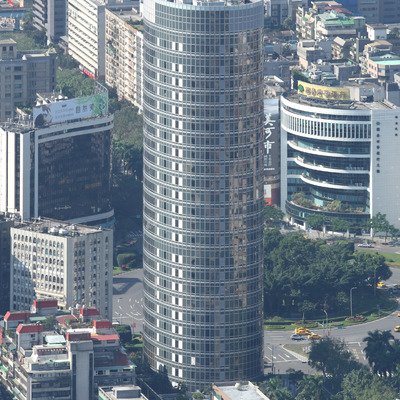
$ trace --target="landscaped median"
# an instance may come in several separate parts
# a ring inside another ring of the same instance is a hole
[[[347,315],[335,316],[331,317],[328,313],[328,324],[329,328],[340,328],[373,321],[389,315],[397,309],[398,303],[396,299],[388,295],[387,292],[382,292],[376,297],[376,301],[371,303],[369,309],[364,308],[360,314],[354,314],[353,318]],[[279,317],[264,320],[264,329],[270,331],[295,331],[296,328],[303,327],[312,330],[319,329],[323,329],[326,323],[326,318],[324,314],[324,317],[304,321],[300,320],[286,319]]]

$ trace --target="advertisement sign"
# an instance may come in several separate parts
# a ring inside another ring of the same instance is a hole
[[[273,176],[279,173],[280,138],[280,128],[279,105],[279,99],[264,99],[264,176]]]
[[[108,92],[97,94],[90,96],[73,99],[54,102],[35,107],[33,107],[33,118],[35,127],[40,127],[46,125],[64,122],[76,119],[92,117],[98,115],[104,114],[108,112]]]
[[[348,88],[342,88],[322,86],[299,81],[298,84],[298,94],[304,95],[310,97],[322,99],[327,100],[350,100],[350,92]]]

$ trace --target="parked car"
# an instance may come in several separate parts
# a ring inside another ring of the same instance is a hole
[[[367,248],[372,248],[372,245],[368,243],[364,242],[365,243],[358,244],[358,247]]]

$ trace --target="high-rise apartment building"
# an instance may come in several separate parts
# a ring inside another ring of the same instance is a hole
[[[112,225],[114,221],[114,211],[111,205],[111,149],[113,122],[113,115],[107,113],[107,91],[91,96],[68,100],[44,99],[33,110],[34,120],[20,121],[0,124],[0,211],[20,214],[22,219],[36,218],[42,216],[76,223]]]
[[[54,90],[56,85],[56,54],[55,50],[47,50],[17,51],[17,43],[11,39],[4,39],[0,41],[0,121],[5,121],[14,117],[15,109],[16,105],[34,101],[37,92],[50,92]]]
[[[11,230],[11,310],[28,310],[35,298],[48,299],[57,299],[59,307],[67,310],[78,305],[89,307],[96,307],[103,317],[112,320],[112,279],[113,257],[113,230],[96,228],[80,225],[73,225],[46,219],[17,223]]]
[[[166,370],[172,382],[185,381],[193,391],[212,382],[256,379],[263,371],[262,284],[263,212],[263,45],[263,1],[173,1],[151,0],[144,3],[144,216],[144,354],[154,370]]]
[[[108,86],[113,87],[117,90],[118,98],[129,101],[134,104],[141,110],[142,108],[142,59],[143,45],[142,18],[135,9],[120,11],[118,10],[114,11],[106,9],[105,17],[106,19],[106,28],[105,32],[106,36],[105,71],[105,82]]]
[[[58,42],[62,36],[66,35],[66,16],[67,0],[33,0],[33,21],[34,25],[37,29],[46,31],[47,43]]]

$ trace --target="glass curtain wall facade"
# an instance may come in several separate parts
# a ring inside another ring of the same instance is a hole
[[[184,3],[150,0],[144,3],[144,287],[145,294],[144,354],[153,369],[166,371],[173,382],[185,381],[191,390],[201,389],[213,382],[247,380],[260,376],[263,370],[262,286],[263,278],[263,122],[262,59],[263,2],[251,2],[230,4],[222,2],[208,3]]]
[[[369,198],[371,151],[371,118],[369,110],[349,110],[318,107],[304,104],[282,97],[281,109],[283,137],[283,145],[287,152],[287,162],[284,168],[286,176],[282,176],[287,186],[282,194],[282,198],[287,200],[285,206],[287,214],[299,222],[304,222],[309,214],[322,211],[328,218],[339,218],[348,220],[358,226],[364,226],[369,216]],[[307,209],[291,202],[292,194],[303,191],[318,209]],[[338,213],[327,212],[326,207],[333,201],[339,201],[346,208],[346,212]]]

